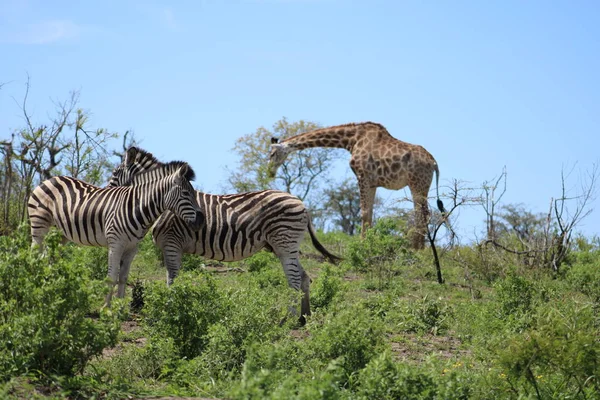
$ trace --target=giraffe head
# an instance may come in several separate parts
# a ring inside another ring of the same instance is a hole
[[[294,150],[286,143],[279,143],[278,139],[272,136],[271,141],[271,147],[269,156],[268,173],[269,178],[274,178],[276,174],[277,170],[283,163],[287,157],[289,153]]]

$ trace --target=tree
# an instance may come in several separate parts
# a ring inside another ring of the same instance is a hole
[[[33,188],[42,181],[55,175],[66,174],[96,184],[103,183],[107,174],[113,167],[110,159],[113,155],[105,149],[111,140],[118,137],[118,133],[111,133],[104,129],[89,129],[89,112],[78,107],[79,99],[79,91],[72,91],[67,100],[62,102],[54,102],[55,109],[49,120],[42,123],[36,122],[27,104],[31,81],[27,78],[23,100],[18,104],[25,122],[24,127],[11,133],[9,139],[0,140],[0,227],[0,234],[8,233],[26,218],[27,202]]]
[[[354,235],[356,231],[357,227],[361,225],[361,215],[359,189],[356,180],[352,178],[347,178],[339,186],[329,188],[324,190],[325,200],[324,206],[325,208],[325,216],[331,218],[334,225],[338,226],[345,233],[349,235]]]
[[[561,194],[555,199],[551,198],[549,210],[546,216],[536,215],[519,206],[503,206],[504,212],[498,215],[503,221],[495,225],[494,234],[490,237],[488,224],[488,238],[483,245],[490,244],[508,253],[517,255],[527,265],[549,268],[558,273],[562,264],[566,259],[572,247],[572,236],[576,228],[591,212],[590,204],[595,199],[598,178],[600,173],[596,164],[579,177],[579,187],[573,191],[567,188],[567,181],[571,173],[565,174],[564,168],[561,172]],[[487,221],[493,220],[490,209],[486,208]],[[495,207],[497,201],[491,201]],[[499,236],[498,232],[505,232]],[[517,238],[517,243],[512,239]]]
[[[508,204],[500,206],[500,210],[497,214],[497,220],[495,226],[495,237],[501,237],[510,234],[515,234],[520,241],[530,241],[542,233],[546,222],[546,218],[544,214],[540,213],[536,214],[526,209],[523,204]]]
[[[281,167],[274,179],[269,178],[267,170],[271,137],[276,136],[282,139],[319,128],[318,124],[302,120],[290,123],[285,117],[275,123],[271,131],[263,127],[259,127],[254,133],[245,135],[238,139],[233,149],[240,157],[239,165],[236,170],[230,172],[228,180],[228,189],[241,192],[274,188],[286,191],[299,197],[302,201],[317,203],[319,184],[324,181],[328,171],[336,157],[336,152],[329,149],[316,148],[294,153]]]

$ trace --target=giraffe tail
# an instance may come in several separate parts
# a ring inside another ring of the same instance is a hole
[[[331,253],[318,241],[314,227],[311,221],[310,214],[306,211],[308,223],[308,229],[313,245],[327,260],[333,264],[338,264],[342,259],[342,258]]]
[[[435,166],[436,180],[436,188],[437,206],[441,213],[444,214],[447,212],[439,195],[439,174],[440,176],[439,169],[437,164],[437,162]]]

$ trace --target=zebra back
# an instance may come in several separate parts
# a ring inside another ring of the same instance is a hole
[[[194,177],[194,171],[186,164],[176,168],[172,166],[163,169],[168,172],[161,176],[157,170],[149,170],[133,177],[127,186],[100,188],[71,177],[59,176],[46,180],[33,190],[28,201],[28,211],[33,240],[39,243],[52,225],[56,225],[68,239],[79,244],[107,246],[111,239],[133,241],[141,239],[152,224],[164,210],[170,209],[198,230],[203,219],[192,186],[188,181]]]

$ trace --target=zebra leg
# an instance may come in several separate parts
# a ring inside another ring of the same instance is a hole
[[[31,248],[40,250],[40,251],[44,250],[43,246],[43,242],[44,238],[50,230],[51,225],[46,219],[41,216],[30,216],[31,233],[32,241]]]
[[[182,263],[183,250],[177,247],[168,245],[163,248],[164,263],[167,270],[167,285],[170,286],[173,282],[178,273]]]
[[[300,319],[303,325],[305,322],[305,316],[311,316],[310,305],[310,286],[311,280],[306,271],[305,272],[301,266],[300,267],[302,271],[302,276],[301,289],[304,294],[301,303],[301,315]]]
[[[310,285],[310,279],[304,270],[296,256],[287,255],[279,257],[283,267],[289,286],[297,290],[302,290],[303,296],[301,303],[301,313],[299,319],[301,324],[305,324],[305,316],[310,315],[309,289]],[[292,314],[297,315],[297,311],[295,308],[291,308]]]
[[[123,256],[124,250],[120,245],[112,246],[109,245],[109,259],[108,274],[107,283],[109,287],[109,291],[105,299],[105,307],[109,307],[111,303],[114,287],[117,284],[120,270],[121,262]]]
[[[124,298],[125,294],[128,277],[132,261],[137,252],[137,246],[132,249],[128,250],[123,253],[120,265],[118,286],[117,297]]]

